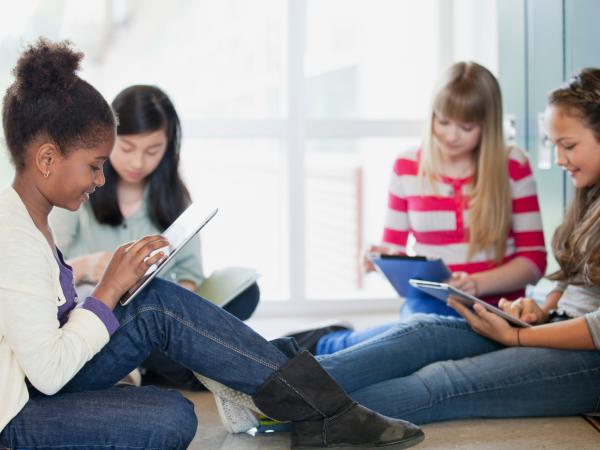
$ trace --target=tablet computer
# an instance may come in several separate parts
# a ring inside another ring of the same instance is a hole
[[[451,272],[441,258],[430,258],[423,256],[391,255],[379,254],[370,254],[369,256],[378,271],[386,277],[401,297],[406,298],[431,298],[429,294],[422,291],[410,285],[409,279],[418,279],[432,281],[445,281],[451,276]]]
[[[531,327],[531,324],[515,318],[498,308],[487,303],[482,300],[453,287],[445,283],[430,282],[416,279],[410,279],[410,284],[416,288],[421,290],[442,301],[446,302],[450,296],[465,305],[471,308],[476,302],[489,311],[494,313],[503,318],[513,325],[519,327]]]
[[[120,301],[121,305],[126,305],[155,277],[160,273],[175,256],[216,214],[219,209],[214,209],[207,215],[198,204],[192,204],[161,234],[169,241],[169,246],[158,249],[151,253],[152,255],[158,252],[163,251],[167,256],[157,263],[152,265],[146,272],[142,278],[124,294]],[[202,220],[197,220],[201,217],[205,218]]]

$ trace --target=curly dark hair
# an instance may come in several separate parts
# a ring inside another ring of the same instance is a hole
[[[83,54],[72,49],[69,41],[53,43],[41,37],[36,43],[27,47],[18,60],[12,72],[16,79],[6,92],[3,103],[3,127],[7,145],[14,165],[19,172],[25,168],[25,154],[27,145],[39,137],[50,139],[65,155],[77,147],[92,148],[115,133],[116,119],[108,103],[96,89],[77,75]]]

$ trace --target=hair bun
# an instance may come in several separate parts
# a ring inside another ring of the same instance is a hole
[[[65,41],[54,43],[41,37],[37,42],[25,50],[14,68],[13,73],[16,78],[16,95],[20,98],[37,97],[44,93],[51,94],[62,94],[67,95],[70,89],[78,78],[76,72],[79,68],[83,53],[74,51],[71,47],[71,41]]]

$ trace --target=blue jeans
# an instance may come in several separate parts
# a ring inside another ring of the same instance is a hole
[[[341,330],[330,333],[320,338],[317,344],[315,355],[326,355],[334,353],[353,346],[365,341],[373,337],[383,333],[396,326],[396,322],[373,327],[358,331],[350,330]]]
[[[126,307],[118,306],[114,311],[121,325],[105,347],[90,360],[57,395],[45,396],[31,389],[31,399],[20,412],[0,433],[0,447],[5,446],[12,449],[41,447],[79,450],[105,448],[128,449],[139,448],[162,449],[185,449],[194,436],[197,425],[193,405],[176,392],[152,387],[114,387],[114,384],[145,360],[152,350],[159,349],[170,358],[193,370],[242,392],[253,394],[294,352],[294,342],[281,340],[272,345],[236,318],[215,305],[176,285],[162,280],[155,280]]]
[[[147,372],[144,376],[144,384],[153,384],[157,382],[163,385],[165,380],[174,387],[194,391],[205,390],[204,386],[198,381],[191,370],[171,359],[159,350],[153,350],[149,356],[141,365]],[[254,283],[222,308],[242,321],[247,320],[254,312],[259,302],[260,296],[260,291],[258,285]]]
[[[331,354],[350,347],[367,340],[384,332],[396,326],[396,322],[385,324],[359,331],[345,330],[334,332],[322,337],[319,341],[316,348],[316,355],[322,355]],[[419,313],[434,314],[455,317],[459,316],[455,310],[449,307],[443,302],[433,298],[409,297],[405,301],[400,310],[400,320],[405,321],[409,319],[414,315]]]
[[[386,332],[353,347],[334,354],[318,357],[320,363],[355,400],[382,414],[407,420],[418,424],[454,419],[573,415],[600,410],[600,352],[517,347],[506,348],[473,332],[463,319],[431,315],[417,315],[407,322],[398,324]]]

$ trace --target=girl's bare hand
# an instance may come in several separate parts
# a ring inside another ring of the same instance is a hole
[[[510,301],[504,298],[499,301],[498,306],[507,313],[514,317],[531,324],[539,324],[546,323],[548,320],[549,314],[541,308],[534,299],[522,297],[514,301]]]
[[[462,271],[453,272],[448,282],[448,284],[470,295],[477,296],[478,292],[477,285],[475,279],[471,275],[466,272]]]
[[[103,302],[113,310],[119,300],[123,295],[129,289],[142,277],[153,264],[157,263],[166,255],[161,251],[150,256],[153,251],[169,246],[168,242],[162,235],[150,235],[142,238],[136,241],[124,244],[116,250],[101,278],[92,295],[99,300]]]
[[[464,317],[474,331],[479,334],[507,346],[514,346],[518,345],[517,333],[517,329],[513,327],[504,319],[493,313],[488,311],[482,306],[478,304],[473,304],[473,311],[458,301],[451,298],[448,301],[448,305],[456,310],[460,315]]]
[[[375,267],[372,261],[368,255],[372,253],[378,254],[397,255],[403,254],[399,250],[395,250],[389,247],[384,246],[380,245],[372,245],[364,252],[363,259],[363,269],[365,273],[367,273],[375,271]]]

